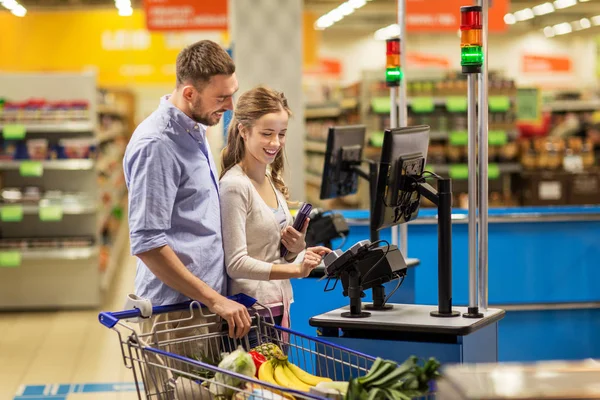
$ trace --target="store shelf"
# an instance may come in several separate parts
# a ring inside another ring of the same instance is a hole
[[[104,131],[100,130],[98,133],[97,139],[100,144],[108,142],[113,140],[124,135],[124,131],[121,127],[117,129],[111,129]]]
[[[330,106],[332,107],[308,108],[305,109],[305,118],[309,119],[324,118],[335,118],[341,115],[341,108],[338,106]]]
[[[51,207],[57,206],[61,209],[63,215],[82,215],[91,214],[95,213],[98,209],[98,204],[83,203],[75,204],[57,204],[51,203],[47,205]],[[44,207],[44,205],[41,206],[36,204],[4,204],[0,206],[0,213],[3,208],[8,207],[20,207],[23,215],[39,215],[40,209]]]
[[[304,147],[306,152],[320,153],[324,154],[326,151],[326,147],[327,147],[325,142],[307,140],[305,143]]]
[[[311,185],[315,186],[320,187],[322,182],[322,176],[318,175],[313,172],[309,171],[305,171],[305,182]]]
[[[600,100],[561,100],[548,103],[545,108],[553,112],[564,112],[587,111],[595,111],[600,110]]]
[[[102,114],[106,114],[123,118],[127,115],[116,105],[98,104],[97,109],[97,113]]]
[[[93,132],[95,128],[95,124],[90,121],[66,121],[62,122],[56,121],[58,122],[38,123],[28,123],[24,124],[20,123],[8,124],[0,124],[0,131],[4,131],[4,128],[10,125],[21,125],[26,132],[45,133],[62,133]]]
[[[100,289],[105,291],[109,288],[115,273],[119,266],[119,264],[122,260],[122,253],[128,248],[129,244],[128,234],[129,235],[127,220],[123,219],[120,224],[114,239],[107,268],[102,274],[100,281]],[[128,212],[125,208],[125,214]]]
[[[0,252],[15,252],[20,253],[21,261],[30,260],[40,261],[47,260],[84,260],[92,258],[98,255],[99,249],[96,245],[92,247],[76,248],[37,249],[19,250],[0,250]]]
[[[449,174],[452,168],[465,168],[468,164],[462,164],[458,163],[456,164],[431,164],[426,166],[425,170],[433,170],[437,174]],[[517,173],[522,171],[522,166],[518,163],[489,163],[489,169],[497,167],[499,173]]]
[[[68,160],[43,160],[39,161],[33,160],[5,161],[0,161],[0,170],[20,170],[22,162],[33,162],[41,164],[44,170],[90,170],[94,168],[94,160],[90,159],[72,159]]]

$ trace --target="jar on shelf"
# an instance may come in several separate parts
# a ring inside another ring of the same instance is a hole
[[[70,103],[69,114],[70,118],[69,119],[78,121],[90,119],[89,114],[89,102],[85,100],[75,100]]]

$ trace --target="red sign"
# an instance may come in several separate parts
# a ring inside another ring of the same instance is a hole
[[[144,6],[146,17],[146,26],[149,31],[167,31],[200,30],[223,31],[228,29],[228,0],[144,0]]]
[[[460,25],[460,7],[465,6],[474,5],[475,1],[465,0],[406,0],[406,30],[410,32],[458,32]],[[489,0],[488,25],[489,32],[502,32],[506,30],[506,25],[504,21],[504,16],[509,10],[509,0]]]
[[[342,64],[340,60],[335,59],[319,58],[317,64],[309,67],[306,67],[303,72],[304,74],[308,75],[327,76],[331,78],[337,78],[341,77],[342,73]]]
[[[522,71],[525,73],[569,73],[573,72],[572,61],[570,57],[566,56],[552,56],[544,55],[524,54],[522,57]]]
[[[450,60],[447,58],[442,56],[411,52],[407,52],[406,59],[407,66],[414,67],[430,67],[444,69],[449,69],[451,65]]]

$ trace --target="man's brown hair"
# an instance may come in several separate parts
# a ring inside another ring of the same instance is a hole
[[[187,82],[194,84],[200,83],[202,85],[208,82],[212,76],[219,75],[232,75],[235,71],[235,65],[232,59],[222,47],[216,43],[208,40],[202,40],[191,45],[183,49],[179,54],[176,61],[176,69],[177,87]]]

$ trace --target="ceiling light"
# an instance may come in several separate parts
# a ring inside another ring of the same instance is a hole
[[[129,8],[119,8],[118,10],[118,14],[121,16],[130,16],[133,14],[133,10],[130,6]]]
[[[19,17],[23,17],[26,15],[27,11],[22,5],[17,5],[17,7],[13,8],[11,11],[12,14]]]
[[[564,23],[558,24],[553,26],[554,32],[557,35],[562,35],[573,32],[572,31],[572,25],[566,22]]]
[[[317,20],[315,24],[315,28],[321,30],[325,29],[333,25],[335,23],[334,22],[328,15],[324,15]]]
[[[514,17],[515,17],[517,21],[523,21],[531,19],[533,19],[535,16],[531,8],[525,8],[527,9],[520,10],[514,13]]]
[[[354,8],[349,4],[347,2],[342,4],[337,8],[344,16],[347,16],[353,13],[354,12]]]
[[[554,37],[555,35],[554,29],[552,27],[548,26],[546,27],[545,27],[543,31],[545,36],[548,37]]]
[[[121,8],[131,8],[131,1],[129,0],[115,0],[115,4],[116,8],[120,9]]]
[[[586,29],[591,27],[591,21],[587,18],[582,18],[579,22],[580,25],[582,29]]]
[[[600,25],[600,15],[596,16],[595,16],[591,18],[592,23],[597,26]]]
[[[327,14],[334,22],[338,22],[344,18],[344,16],[342,12],[339,9],[335,8],[337,9],[332,10]]]
[[[515,17],[512,13],[509,13],[504,16],[504,22],[509,25],[515,24],[517,21]]]
[[[12,11],[13,10],[20,6],[19,5],[16,0],[4,0],[2,3],[3,6],[7,9]]]
[[[551,3],[547,2],[536,6],[532,9],[535,15],[539,16],[548,14],[554,12],[554,7]]]
[[[365,5],[367,1],[363,0],[348,0],[347,3],[352,7],[355,9],[357,9]]]
[[[579,2],[587,2],[591,0],[589,0],[579,0]]]
[[[400,34],[400,28],[398,24],[393,24],[386,27],[380,29],[375,32],[374,37],[377,40],[386,40],[392,37],[399,36]]]
[[[555,8],[558,9],[562,9],[573,6],[577,4],[577,0],[555,0],[554,3]]]

